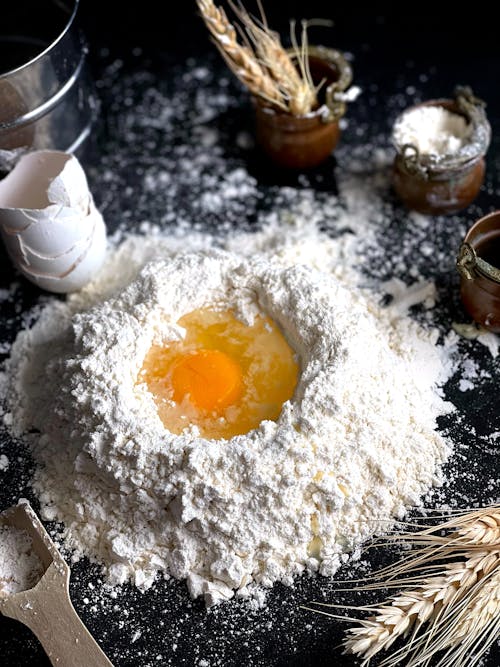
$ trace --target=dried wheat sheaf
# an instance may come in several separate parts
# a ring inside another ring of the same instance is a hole
[[[294,57],[290,56],[289,52],[282,46],[279,35],[268,27],[262,7],[260,20],[254,18],[240,5],[230,4],[242,27],[238,31],[229,20],[224,10],[214,4],[213,0],[196,0],[202,17],[212,36],[217,47],[230,69],[252,94],[284,111],[297,115],[305,115],[316,107],[318,87],[314,85],[309,68],[307,30],[306,23],[303,26],[300,46],[295,39],[295,30],[292,30]]]
[[[382,603],[356,607],[315,603],[322,607],[339,608],[369,612],[363,620],[313,609],[336,618],[354,621],[355,625],[348,630],[343,644],[346,652],[362,658],[362,666],[368,665],[372,656],[390,648],[398,638],[404,638],[404,643],[379,663],[381,667],[407,666],[471,667],[478,664],[482,657],[500,634],[500,504],[457,514],[444,523],[419,530],[389,537],[384,544],[403,539],[416,549],[396,565],[381,570],[353,590],[399,589],[398,593],[389,597]]]

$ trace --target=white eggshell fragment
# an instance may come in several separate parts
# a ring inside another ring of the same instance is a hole
[[[103,263],[106,251],[106,231],[103,219],[93,202],[84,171],[75,156],[63,152],[43,150],[30,153],[23,156],[9,175],[0,184],[0,231],[8,252],[14,264],[30,281],[47,290],[62,293],[78,290],[90,281]]]
[[[47,197],[49,202],[66,206],[72,208],[85,207],[89,196],[89,191],[85,173],[77,159],[73,157],[65,162],[63,168],[58,177],[51,181],[47,189]]]

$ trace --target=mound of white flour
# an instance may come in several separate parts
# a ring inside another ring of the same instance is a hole
[[[204,595],[208,606],[237,594],[243,597],[278,580],[288,583],[304,569],[334,574],[344,554],[383,527],[391,516],[400,516],[440,479],[439,469],[450,449],[436,430],[436,418],[450,409],[439,394],[449,371],[444,354],[436,344],[437,336],[391,309],[382,309],[351,285],[339,282],[352,274],[338,260],[344,244],[317,233],[268,228],[260,234],[238,234],[217,243],[239,253],[215,251],[213,236],[187,233],[178,239],[161,236],[130,237],[112,253],[94,284],[64,302],[50,302],[33,328],[19,334],[8,367],[13,382],[9,421],[15,434],[29,440],[38,465],[34,485],[40,498],[44,518],[64,522],[67,543],[77,556],[85,554],[103,563],[113,585],[131,578],[139,588],[149,588],[159,570],[187,580],[192,596]],[[215,305],[232,308],[247,322],[258,312],[267,313],[278,323],[300,360],[301,373],[297,391],[276,422],[266,422],[247,435],[219,441],[198,439],[194,429],[176,437],[164,429],[145,385],[136,385],[137,374],[149,345],[183,336],[175,321],[197,307]]]

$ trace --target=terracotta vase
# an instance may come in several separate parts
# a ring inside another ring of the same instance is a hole
[[[340,52],[322,47],[309,47],[309,65],[314,84],[324,81],[323,92],[318,108],[305,115],[299,116],[285,112],[272,106],[260,98],[254,96],[254,102],[256,117],[256,136],[258,145],[275,164],[288,169],[303,170],[318,166],[330,156],[340,137],[339,119],[344,115],[346,107],[345,103],[336,99],[336,94],[345,91],[352,81],[352,69]]]

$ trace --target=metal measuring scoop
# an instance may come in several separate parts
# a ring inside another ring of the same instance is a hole
[[[42,563],[44,573],[33,588],[13,594],[4,596],[0,593],[0,611],[3,615],[17,620],[29,627],[38,638],[54,666],[63,667],[113,667],[78,616],[70,600],[69,591],[70,568],[60,554],[33,510],[27,501],[0,513],[0,526],[7,526],[26,531],[31,539],[34,553]]]

